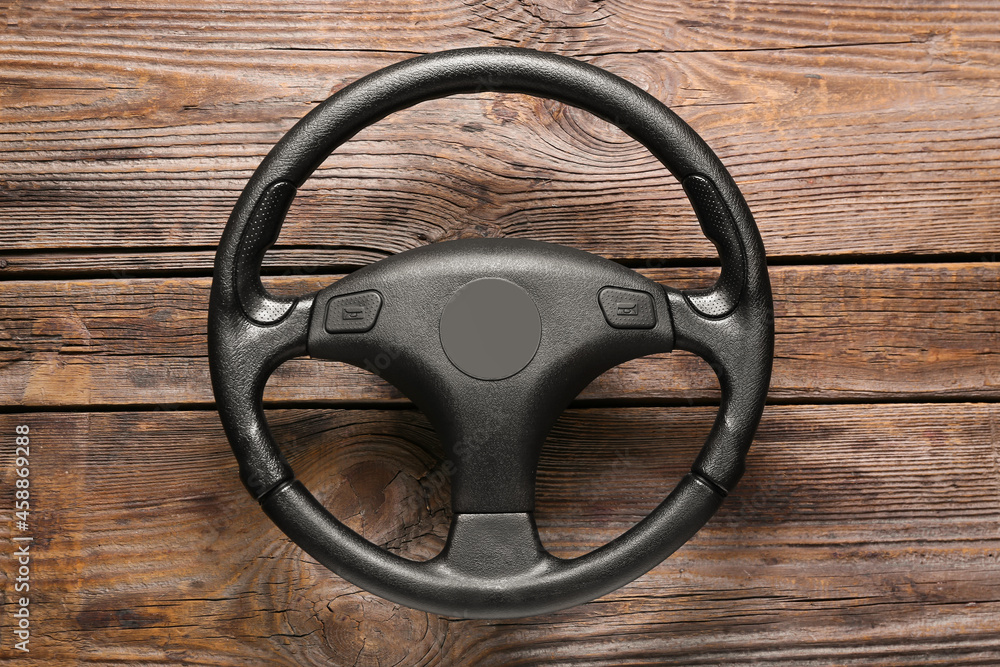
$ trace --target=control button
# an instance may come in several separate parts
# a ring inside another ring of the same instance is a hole
[[[656,318],[652,298],[647,292],[608,287],[604,287],[599,294],[599,302],[607,322],[613,327],[621,329],[650,329],[656,325]]]
[[[325,322],[325,328],[328,333],[359,333],[366,332],[374,326],[382,305],[382,299],[379,293],[375,291],[367,291],[334,297],[328,303]]]

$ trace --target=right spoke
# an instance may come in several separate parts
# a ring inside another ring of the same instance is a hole
[[[693,352],[709,363],[719,380],[722,395],[719,413],[707,441],[691,471],[725,494],[733,488],[743,474],[745,457],[755,431],[769,384],[773,349],[773,318],[770,311],[746,299],[730,314],[722,318],[711,318],[701,314],[683,293],[665,287],[674,323],[676,348]]]

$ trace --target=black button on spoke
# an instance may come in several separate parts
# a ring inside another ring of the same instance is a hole
[[[357,293],[339,296],[332,299],[328,303],[325,322],[325,328],[328,333],[362,333],[373,329],[382,305],[382,299],[377,291],[366,291]]]
[[[606,287],[600,291],[599,298],[600,306],[609,325],[621,329],[652,329],[656,324],[656,317],[652,298],[647,292],[610,287]]]

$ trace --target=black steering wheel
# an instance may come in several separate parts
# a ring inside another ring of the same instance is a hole
[[[246,185],[225,228],[216,257],[209,316],[209,352],[213,385],[222,422],[239,464],[242,481],[267,514],[294,542],[335,573],[363,588],[398,603],[445,615],[478,618],[520,617],[564,608],[601,596],[645,573],[685,543],[713,514],[738,480],[767,396],[773,350],[773,315],[763,244],[745,200],[721,162],[691,128],[651,95],[602,69],[564,57],[516,48],[475,48],[425,55],[382,69],[342,89],[303,118],[272,149]],[[715,243],[722,260],[721,276],[711,289],[678,291],[601,257],[557,245],[518,239],[469,239],[431,244],[378,261],[313,294],[296,298],[273,297],[260,283],[263,252],[274,243],[295,192],[331,152],[363,128],[393,112],[432,98],[483,91],[503,91],[552,98],[602,117],[644,144],[681,181],[706,235]],[[455,470],[452,480],[453,520],[445,549],[426,562],[411,561],[375,546],[337,520],[298,482],[271,435],[261,406],[267,377],[284,360],[304,355],[372,368],[374,359],[392,359],[379,373],[422,409],[440,436]],[[627,360],[676,348],[692,351],[711,363],[723,391],[720,409],[708,439],[687,476],[654,511],[617,539],[583,556],[561,560],[543,549],[533,520],[535,471],[541,445],[558,415],[585,386],[604,371]]]

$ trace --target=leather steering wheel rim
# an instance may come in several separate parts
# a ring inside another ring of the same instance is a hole
[[[773,353],[773,313],[763,244],[745,199],[719,159],[689,126],[651,95],[603,69],[564,57],[516,48],[474,48],[422,56],[382,69],[343,88],[304,117],[275,145],[245,187],[226,226],[216,258],[209,317],[209,352],[213,386],[222,422],[239,464],[241,480],[274,522],[297,544],[338,575],[383,597],[416,608],[452,616],[498,618],[530,615],[568,607],[603,595],[648,571],[687,541],[710,518],[743,474],[745,458],[764,407]],[[721,408],[706,442],[691,471],[651,514],[613,541],[577,559],[558,559],[542,549],[528,506],[512,505],[513,510],[457,512],[445,551],[428,562],[411,561],[376,547],[337,520],[298,482],[270,434],[260,400],[269,374],[284,360],[314,352],[319,294],[284,300],[268,294],[259,281],[260,259],[276,238],[295,191],[332,152],[362,129],[395,111],[433,98],[486,91],[521,93],[554,99],[583,109],[609,121],[646,146],[685,187],[704,230],[719,250],[723,267],[719,282],[711,289],[682,292],[662,285],[654,298],[668,316],[662,344],[696,352],[714,367],[722,390]]]

